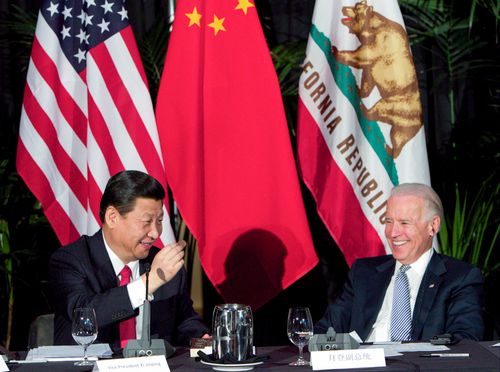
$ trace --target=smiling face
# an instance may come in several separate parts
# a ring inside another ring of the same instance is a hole
[[[131,211],[121,216],[116,207],[110,206],[108,207],[105,214],[105,222],[103,226],[103,231],[106,241],[110,247],[124,263],[146,258],[152,245],[161,234],[162,230],[163,210],[163,204],[161,200],[156,200],[148,198],[137,198]]]
[[[394,258],[403,264],[411,264],[417,260],[420,256],[432,247],[432,242],[434,234],[439,230],[440,220],[439,216],[430,216],[426,206],[426,201],[419,197],[412,195],[399,195],[388,198],[385,228],[385,235],[391,248],[392,252]]]

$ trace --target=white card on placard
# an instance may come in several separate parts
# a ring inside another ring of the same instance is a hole
[[[118,371],[123,372],[170,372],[170,370],[164,355],[154,355],[156,356],[141,357],[117,359],[97,360],[92,372],[114,372]]]
[[[9,371],[9,369],[4,360],[2,356],[0,354],[0,372],[4,372]]]
[[[313,370],[344,369],[353,368],[365,368],[386,366],[386,363],[383,348],[376,348],[372,349],[358,349],[340,350],[318,351],[311,351],[311,364]]]

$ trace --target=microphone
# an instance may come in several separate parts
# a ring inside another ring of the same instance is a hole
[[[124,349],[123,350],[123,357],[127,358],[130,357],[137,357],[157,355],[164,355],[168,357],[174,354],[175,348],[165,340],[161,339],[151,339],[150,334],[151,313],[150,302],[148,298],[149,280],[149,273],[151,269],[150,263],[146,263],[144,264],[146,279],[146,294],[143,309],[142,336],[140,340],[129,340]]]
[[[326,334],[314,334],[309,340],[308,347],[309,351],[316,351],[337,350],[358,349],[360,345],[349,333],[337,333],[333,327],[329,327]]]
[[[150,306],[150,302],[148,298],[149,278],[149,274],[152,266],[148,263],[145,264],[146,286],[146,290],[145,299],[143,307],[143,314],[142,335],[141,340],[146,343],[150,343],[150,311],[151,313]]]

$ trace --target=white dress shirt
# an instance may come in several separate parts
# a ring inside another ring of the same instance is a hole
[[[372,329],[368,337],[365,341],[370,342],[383,342],[391,340],[391,334],[390,329],[393,298],[395,279],[398,272],[402,264],[396,260],[395,270],[387,288],[383,302]],[[434,250],[431,248],[426,252],[416,261],[410,265],[411,267],[406,273],[408,278],[410,289],[410,301],[412,316],[413,318],[413,312],[420,285],[424,274],[432,256]]]
[[[127,287],[129,298],[134,309],[139,308],[139,314],[136,318],[136,338],[140,339],[142,335],[142,329],[143,307],[146,291],[146,287],[141,278],[140,277],[140,272],[139,261],[138,260],[127,263],[132,273],[131,280]],[[115,253],[108,245],[103,235],[105,247],[110,258],[117,280],[118,285],[121,279],[119,274],[125,265]]]

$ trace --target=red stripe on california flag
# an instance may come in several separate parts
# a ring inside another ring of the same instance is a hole
[[[87,192],[85,188],[86,181],[85,177],[65,151],[58,139],[58,135],[51,121],[37,101],[36,97],[32,95],[31,88],[27,85],[25,89],[24,102],[24,107],[27,115],[34,127],[49,149],[55,162],[55,165],[82,205],[86,207],[87,201]]]
[[[116,106],[121,116],[130,137],[134,144],[137,151],[147,170],[147,173],[152,174],[155,166],[161,164],[160,158],[156,151],[153,143],[135,106],[120,77],[107,48],[104,43],[97,46],[90,51],[100,69],[101,74]],[[103,107],[99,109],[105,110],[107,108]]]
[[[54,93],[56,101],[57,101],[59,110],[80,140],[84,143],[86,142],[86,126],[87,118],[74,101],[84,99],[84,97],[72,97],[61,83],[57,67],[49,57],[36,37],[35,36],[33,47],[32,60],[41,75]]]
[[[142,61],[136,45],[135,38],[131,26],[127,26],[129,27],[124,28],[120,33],[124,41],[127,46],[136,67],[146,87],[148,86],[148,83],[146,75],[142,67]]]
[[[18,143],[16,163],[19,174],[24,179],[26,184],[37,198],[39,200],[43,200],[44,213],[59,238],[68,241],[76,240],[80,235],[76,228],[73,224],[64,210],[58,202],[55,197],[50,184],[45,175],[34,161],[21,140]]]
[[[383,244],[375,230],[364,214],[350,183],[334,160],[316,123],[303,103],[299,98],[299,117],[297,129],[299,162],[303,179],[316,201],[318,213],[343,253],[348,264],[350,265],[359,258],[386,254]],[[330,170],[327,172],[315,172],[318,168]],[[311,154],[310,149],[316,149]],[[317,186],[321,184],[321,190]]]

